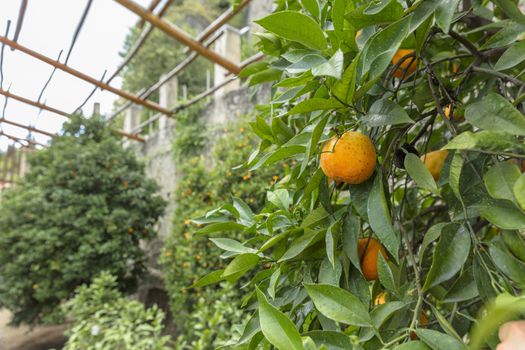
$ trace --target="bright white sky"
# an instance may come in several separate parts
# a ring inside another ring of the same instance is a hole
[[[138,17],[124,8],[113,0],[94,0],[87,18],[69,60],[68,65],[95,78],[100,79],[105,69],[109,70],[105,76],[110,76],[121,60],[119,53],[130,27],[137,23]],[[60,51],[64,50],[61,61],[65,59],[75,30],[88,0],[29,0],[25,18],[18,42],[23,45],[56,60]],[[11,85],[10,92],[36,101],[45,82],[51,73],[52,67],[17,51],[13,52],[6,46],[4,57],[4,90]],[[80,105],[93,89],[92,85],[63,72],[57,70],[41,101],[52,107],[71,113]],[[65,118],[50,112],[44,111],[39,112],[37,108],[9,99],[5,115],[6,119],[51,132],[59,131]],[[0,0],[0,35],[4,35],[8,19],[12,21],[9,38],[12,40],[21,0]],[[94,102],[100,102],[102,114],[110,112],[116,95],[98,90],[84,108],[84,114],[91,114]],[[27,137],[27,130],[2,123],[0,129],[6,133],[22,138]],[[4,137],[0,137],[0,149],[4,150],[12,142]],[[49,138],[40,134],[33,134],[38,142],[46,143]],[[146,8],[151,0],[135,0]],[[120,88],[121,80],[117,77],[111,85]],[[5,98],[0,95],[0,117]]]

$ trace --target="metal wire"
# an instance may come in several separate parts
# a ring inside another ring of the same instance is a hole
[[[77,112],[82,109],[89,100],[95,93],[99,88],[97,87],[99,86],[95,86],[94,88],[84,101],[82,103],[73,113],[73,114]],[[105,70],[100,80],[102,82],[104,79],[107,72],[107,70]]]
[[[14,42],[17,42],[21,31],[24,20],[28,2],[27,0],[22,0],[21,2],[18,16],[17,23],[13,39]],[[12,51],[16,50],[13,48],[11,48],[11,52]]]
[[[4,56],[5,44],[3,43],[1,44],[0,53],[0,88],[3,88],[3,79],[4,81],[3,66]],[[10,19],[9,21],[8,19],[7,23],[5,35],[6,37],[8,36],[11,23]]]

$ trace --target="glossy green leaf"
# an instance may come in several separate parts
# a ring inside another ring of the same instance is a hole
[[[194,288],[198,288],[213,284],[223,280],[222,276],[224,271],[222,268],[221,270],[217,270],[207,274],[201,278],[190,287]]]
[[[304,234],[293,241],[287,251],[282,256],[279,261],[285,261],[296,257],[303,252],[306,248],[323,239],[326,232],[326,230],[305,230],[305,234]]]
[[[514,136],[508,133],[488,130],[484,130],[474,133],[467,131],[461,133],[455,137],[446,145],[441,149],[471,150],[484,151],[482,150],[493,151],[502,151],[511,150],[517,148],[523,148],[523,145],[519,144]]]
[[[465,117],[467,121],[478,128],[509,133],[515,135],[525,136],[525,116],[520,113],[512,104],[499,94],[494,93],[490,93],[479,101],[468,105],[465,112]]]
[[[416,183],[420,187],[435,193],[439,192],[437,185],[429,170],[427,168],[423,162],[419,157],[412,153],[407,153],[404,162],[405,168],[410,176]]]
[[[441,233],[441,237],[435,249],[430,270],[427,275],[423,289],[427,290],[432,287],[450,279],[461,269],[467,258],[470,252],[471,240],[467,230],[464,226],[460,226],[456,224],[451,224],[444,227]]]
[[[393,348],[393,350],[432,350],[426,344],[421,341],[409,341],[411,342],[404,343]]]
[[[473,270],[469,266],[461,275],[452,285],[448,290],[442,302],[460,302],[472,299],[478,296],[479,294],[475,280],[473,274]]]
[[[254,249],[250,248],[243,245],[239,242],[235,240],[227,238],[210,238],[210,242],[211,241],[218,247],[226,251],[237,253],[254,253],[257,251]]]
[[[279,350],[304,350],[304,349],[301,337],[297,329],[291,320],[283,313],[269,303],[263,293],[257,288],[257,297],[259,304],[259,317],[260,327],[266,339]]]
[[[512,46],[504,52],[493,68],[499,71],[509,69],[519,64],[525,60],[525,41],[520,41]]]
[[[502,271],[514,281],[522,285],[525,283],[525,263],[522,262],[514,257],[511,253],[501,242],[502,241],[498,241],[490,246],[489,251],[495,265],[498,269]]]
[[[361,225],[359,217],[351,212],[344,217],[342,227],[342,238],[343,250],[354,266],[361,272],[360,260],[358,254],[358,241],[359,233],[361,230]]]
[[[207,234],[219,232],[223,232],[240,231],[244,230],[246,227],[243,225],[239,224],[235,222],[220,222],[218,223],[213,223],[208,225],[201,229],[196,232],[198,234]]]
[[[345,69],[341,79],[335,83],[332,89],[332,94],[339,100],[344,102],[348,104],[352,103],[355,91],[356,83],[356,71],[359,60],[360,54],[358,54],[353,60],[351,64]]]
[[[246,253],[237,256],[231,261],[225,269],[221,277],[229,280],[234,281],[243,276],[247,272],[253,268],[257,265],[260,259],[258,255],[250,253]]]
[[[354,347],[350,337],[340,332],[322,330],[324,331],[311,331],[304,334],[312,339],[318,347],[322,345],[326,346],[326,350],[350,350],[354,349]]]
[[[317,0],[301,0],[301,2],[303,6],[314,18],[318,18],[320,13],[319,4]]]
[[[374,11],[370,11],[369,5],[366,4],[355,10],[349,12],[346,16],[347,20],[351,23],[354,28],[359,29],[373,25],[389,23],[394,22],[403,16],[403,8],[399,2],[390,0],[391,1],[386,2],[386,6],[379,7]]]
[[[380,305],[374,308],[374,310],[370,313],[375,329],[379,329],[398,311],[404,308],[407,304],[397,301],[392,302],[388,302]],[[360,342],[365,342],[371,339],[375,335],[374,328],[363,328],[361,331],[359,336]]]
[[[345,290],[338,287],[324,284],[305,284],[305,287],[317,310],[327,317],[335,321],[351,325],[367,327],[371,326],[372,322],[367,309],[356,296]]]
[[[341,50],[338,50],[328,61],[313,68],[312,69],[312,74],[315,76],[329,76],[334,78],[338,80],[342,78],[344,59],[343,54]]]
[[[323,31],[317,22],[310,17],[295,11],[283,11],[274,13],[255,22],[271,32],[288,40],[295,41],[313,49],[322,50],[328,46]]]
[[[514,164],[507,162],[498,162],[487,171],[484,176],[484,182],[488,192],[493,198],[500,199],[506,199],[512,201],[514,200],[513,188],[515,183],[521,175],[519,168]]]
[[[525,229],[525,214],[509,201],[503,200],[495,200],[492,202],[487,204],[483,204],[479,206],[480,215],[493,224],[503,229]]]
[[[525,211],[525,174],[522,174],[515,183],[513,188],[513,192],[517,202],[521,208]]]
[[[467,346],[463,343],[451,336],[434,330],[424,329],[420,328],[416,330],[417,336],[424,342],[434,350],[445,350],[443,349],[452,350],[468,350]]]
[[[399,238],[392,225],[390,214],[383,187],[382,177],[378,174],[375,178],[368,200],[367,210],[370,226],[379,238],[381,242],[395,259],[397,262],[398,256],[398,252],[400,244]]]
[[[381,99],[374,102],[370,109],[368,113],[363,119],[363,120],[367,125],[372,127],[389,125],[393,125],[411,123],[415,122],[410,118],[405,110],[400,106],[396,103],[390,100],[386,99]]]
[[[435,17],[437,25],[442,29],[444,33],[448,33],[456,10],[457,10],[458,6],[460,0],[442,0],[436,10]]]
[[[334,99],[315,98],[311,98],[302,101],[295,106],[287,112],[292,115],[294,114],[298,114],[321,110],[327,110],[338,109],[344,107],[340,102]]]
[[[378,270],[379,280],[386,289],[390,291],[396,291],[397,289],[395,280],[394,275],[388,263],[381,254],[378,254]]]

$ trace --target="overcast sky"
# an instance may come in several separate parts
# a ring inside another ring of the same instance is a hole
[[[138,21],[138,17],[112,0],[94,0],[88,16],[68,62],[71,67],[99,79],[106,68],[108,77],[121,61],[119,54],[129,28]],[[60,51],[64,50],[61,60],[63,62],[87,0],[29,0],[25,18],[18,42],[31,49],[56,59]],[[44,84],[54,68],[20,52],[13,52],[6,47],[3,66],[4,78],[3,87],[5,91],[10,86],[11,93],[36,100]],[[63,72],[57,70],[41,101],[52,107],[71,113],[80,105],[93,89],[92,85]],[[39,112],[37,108],[9,99],[4,118],[51,132],[58,132],[65,118],[46,111]],[[0,35],[4,36],[8,20],[12,20],[9,38],[12,40],[21,0],[0,0]],[[100,102],[102,113],[110,112],[116,96],[108,92],[97,92],[83,109],[86,114],[91,114],[94,102]],[[2,123],[0,128],[6,133],[22,138],[27,137],[27,130]],[[4,149],[12,142],[4,137],[0,137],[0,149]],[[49,139],[41,134],[34,134],[37,141],[44,143]],[[115,79],[111,85],[119,88],[121,83],[120,79]],[[0,115],[6,98],[0,96]],[[151,0],[135,0],[146,7]]]

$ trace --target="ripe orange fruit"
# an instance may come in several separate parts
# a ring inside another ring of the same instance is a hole
[[[452,66],[452,70],[454,74],[458,74],[459,72],[459,70],[460,68],[458,64],[453,64]]]
[[[387,293],[385,292],[380,292],[376,297],[374,300],[374,305],[381,305],[385,303],[386,301]]]
[[[448,151],[444,150],[439,150],[424,154],[421,158],[425,165],[432,175],[435,180],[439,180],[441,171],[445,161],[448,155]]]
[[[358,184],[363,182],[370,178],[374,171],[376,163],[376,153],[374,145],[370,139],[365,135],[359,132],[350,131],[345,133],[339,138],[333,138],[326,142],[323,148],[320,159],[320,166],[326,176],[332,180],[339,182],[345,182],[351,184]]]
[[[358,253],[361,263],[361,268],[363,272],[365,279],[369,281],[378,279],[378,263],[377,263],[379,252],[381,252],[382,256],[387,260],[387,255],[385,250],[378,240],[374,239],[363,238],[358,240]]]
[[[397,78],[401,78],[410,76],[417,68],[417,61],[416,57],[409,57],[400,63],[399,67],[394,71],[393,75]],[[407,55],[415,53],[415,50],[409,49],[399,49],[394,55],[391,61],[394,66],[404,58]]]

